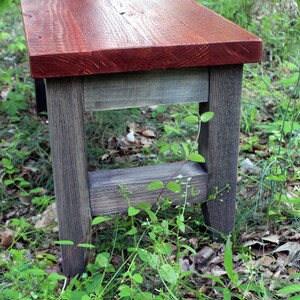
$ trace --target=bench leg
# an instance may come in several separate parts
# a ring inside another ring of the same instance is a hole
[[[213,119],[207,123],[203,123],[201,128],[199,144],[199,152],[207,159],[204,168],[208,174],[208,196],[215,195],[215,197],[202,204],[202,208],[206,224],[212,228],[212,235],[218,238],[222,234],[229,234],[234,227],[236,203],[237,166],[239,147],[240,119],[240,103],[242,83],[242,77],[243,65],[229,65],[227,66],[218,66],[210,68],[209,90],[209,101],[200,105],[200,113],[207,111],[213,111],[215,114]]]
[[[35,79],[34,81],[35,85],[35,89],[36,105],[36,109],[38,114],[40,115],[47,112],[47,108],[46,93],[44,79]]]
[[[73,241],[75,245],[79,243],[87,243],[89,239],[90,229],[90,210],[87,173],[86,150],[84,123],[83,116],[83,94],[82,81],[78,78],[69,77],[67,78],[59,78],[47,79],[46,85],[47,89],[48,116],[49,120],[51,149],[54,182],[59,224],[59,235],[61,240],[69,240]],[[70,276],[84,272],[87,255],[86,250],[81,247],[65,246],[61,247],[63,262],[63,271],[65,275]]]

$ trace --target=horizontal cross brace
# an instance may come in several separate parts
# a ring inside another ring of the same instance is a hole
[[[148,71],[93,75],[84,77],[84,88],[85,110],[90,111],[117,109],[147,106],[153,105],[164,104],[195,103],[208,102],[208,90],[209,86],[208,79],[208,68],[201,67],[199,68],[187,68],[171,69]]]
[[[121,194],[121,190],[126,189],[129,193],[130,205],[135,206],[140,203],[147,202],[153,205],[161,194],[161,198],[169,198],[173,204],[177,204],[184,203],[185,199],[184,194],[186,190],[186,183],[188,178],[190,178],[187,189],[187,196],[186,198],[189,203],[199,202],[203,202],[207,200],[207,174],[198,163],[190,162],[180,162],[161,165],[124,169],[119,169],[89,172],[89,187],[92,216],[122,212],[126,211],[129,205],[128,201]],[[156,190],[148,191],[147,186],[155,180],[160,180],[165,184],[169,181],[176,181],[182,184],[182,193],[175,193],[167,189],[161,190]]]

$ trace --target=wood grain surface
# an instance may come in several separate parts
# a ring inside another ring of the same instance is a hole
[[[84,123],[83,120],[83,95],[82,80],[78,78],[69,77],[71,78],[52,78],[46,80],[49,124],[52,162],[55,191],[59,225],[59,236],[61,240],[72,240],[76,246],[79,243],[88,243],[90,234],[90,211],[87,170]],[[63,271],[65,275],[70,276],[84,272],[86,263],[87,254],[87,250],[83,248],[63,245],[61,246]]]
[[[242,83],[242,75],[243,69],[242,65],[230,65],[226,66],[210,67],[210,93],[208,103],[200,103],[200,113],[207,111],[213,111],[215,114],[211,121],[202,124],[199,143],[199,152],[206,158],[206,162],[203,166],[208,174],[208,195],[212,195],[216,196],[212,200],[205,202],[202,206],[206,223],[215,230],[212,231],[213,236],[219,237],[222,233],[226,235],[231,232],[234,226],[236,203],[237,170],[238,162],[239,144],[240,122],[240,103]]]
[[[30,60],[31,73],[33,77],[38,78],[73,76],[83,75],[184,67],[250,63],[260,61],[262,56],[262,43],[260,39],[220,16],[191,0],[83,0],[79,1],[67,0],[22,0],[22,8]]]
[[[153,105],[204,102],[208,101],[209,76],[208,72],[208,68],[202,67],[197,68],[187,68],[133,72],[93,75],[84,77],[84,99],[86,111],[94,111],[137,107]]]
[[[170,180],[175,181],[178,175],[182,175],[181,182],[186,182],[187,178],[191,176],[191,181],[189,182],[188,195],[187,199],[189,203],[202,202],[207,199],[207,175],[198,163],[190,162],[175,163],[153,166],[149,166],[136,168],[99,171],[89,173],[90,200],[91,202],[91,212],[93,216],[127,211],[128,206],[128,202],[125,197],[121,195],[121,190],[120,186],[124,186],[129,193],[130,204],[133,206],[143,202],[147,202],[152,204],[156,201],[162,190],[147,191],[147,187],[153,180],[162,180],[165,185]],[[184,197],[171,191],[164,189],[161,195],[164,199],[168,197],[172,200],[172,204],[177,204],[184,203]],[[191,196],[191,187],[194,187],[195,196]],[[186,190],[183,184],[183,192]]]

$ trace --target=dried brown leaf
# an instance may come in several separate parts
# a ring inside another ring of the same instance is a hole
[[[262,237],[262,240],[272,243],[279,244],[280,238],[280,236],[276,234],[277,235],[272,235],[264,237]]]
[[[196,255],[197,259],[201,261],[202,262],[206,261],[213,256],[215,252],[214,251],[213,249],[208,246],[206,246],[200,250]]]
[[[252,240],[250,241],[249,241],[243,244],[244,247],[251,247],[255,245],[264,246],[264,243],[256,240]]]
[[[194,248],[192,249],[197,249],[199,241],[199,239],[194,237],[193,237],[189,239],[189,244]]]
[[[129,131],[129,132],[126,136],[126,140],[131,143],[134,143],[135,142],[135,138],[134,133],[133,131]]]
[[[222,268],[218,266],[214,266],[213,268],[212,266],[211,273],[212,275],[217,276],[219,277],[224,275],[228,273]]]
[[[291,260],[299,251],[300,253],[300,243],[296,242],[288,242],[283,245],[279,247],[275,250],[274,249],[273,253],[286,252],[290,253],[289,254],[289,257],[291,257]]]
[[[18,195],[18,198],[22,204],[26,205],[30,205],[31,201],[30,202],[31,198],[30,197]]]
[[[276,260],[273,256],[266,255],[264,255],[258,259],[258,264],[264,266],[269,266],[277,261]]]
[[[0,245],[5,248],[7,248],[11,246],[14,240],[14,233],[13,231],[8,229],[9,230],[5,230],[5,231],[0,233],[1,241]]]
[[[150,138],[141,137],[140,141],[144,149],[145,148],[150,148],[153,144],[153,140],[149,139]]]
[[[155,131],[153,131],[149,129],[148,129],[144,131],[143,130],[142,135],[146,137],[155,138],[156,136],[154,132]]]
[[[195,269],[194,268],[194,265],[190,263],[189,259],[185,258],[184,260],[184,258],[180,258],[180,266],[182,271],[185,272],[191,270]]]
[[[41,214],[40,219],[36,222],[35,227],[36,228],[42,228],[47,227],[53,225],[57,223],[57,217],[56,206],[55,202],[51,204],[50,204],[45,211]]]

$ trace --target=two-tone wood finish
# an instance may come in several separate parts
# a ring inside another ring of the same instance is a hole
[[[200,112],[213,111],[216,116],[209,122],[203,124],[199,143],[200,153],[206,157],[206,162],[203,166],[207,174],[195,164],[188,163],[182,171],[185,176],[191,176],[193,184],[202,190],[197,200],[204,201],[207,195],[215,194],[215,198],[203,204],[206,223],[214,229],[214,235],[218,236],[218,231],[226,234],[230,232],[234,225],[239,129],[242,64],[261,61],[262,55],[262,40],[229,21],[191,0],[21,0],[32,77],[37,78],[47,78],[47,94],[53,170],[60,232],[60,239],[71,240],[76,244],[85,242],[89,238],[91,210],[93,215],[115,211],[126,210],[127,205],[118,195],[118,184],[125,184],[133,193],[133,205],[148,199],[152,204],[155,200],[154,193],[139,195],[140,191],[145,188],[152,179],[160,178],[165,182],[173,177],[173,167],[154,166],[139,170],[107,171],[88,174],[87,170],[83,116],[84,104],[87,110],[107,109],[166,103],[193,102],[208,102],[200,104]],[[67,276],[85,271],[86,251],[81,248],[62,246],[63,270]],[[196,70],[190,67],[201,67]]]
[[[30,60],[31,73],[34,78],[40,78],[84,75],[158,69],[250,63],[260,61],[262,52],[262,43],[260,39],[213,12],[191,0],[85,0],[78,1],[68,0],[41,0],[37,1],[27,0],[22,0],[22,6],[24,22]]]

